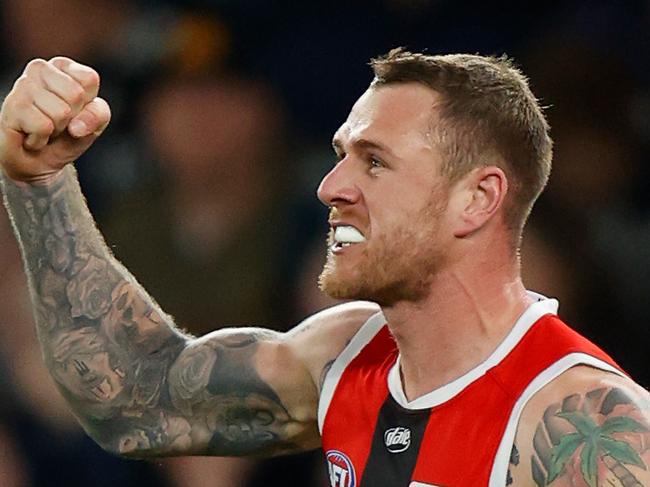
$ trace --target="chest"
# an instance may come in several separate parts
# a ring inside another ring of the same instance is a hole
[[[399,371],[398,352],[387,328],[371,319],[332,366],[324,384],[319,405],[319,421],[331,487],[501,487],[506,484],[508,463],[519,419],[526,404],[537,391],[568,369],[581,363],[615,372],[619,371],[606,354],[551,315],[536,316],[534,305],[514,326],[510,334],[487,359],[475,368],[442,387],[409,402],[404,395]]]
[[[323,446],[325,451],[329,478],[331,487],[384,487],[470,486],[487,485],[498,448],[509,418],[512,405],[510,398],[488,379],[483,383],[472,384],[461,394],[439,406],[414,410],[407,409],[399,405],[388,390],[386,375],[379,369],[373,372],[365,370],[362,383],[342,381],[330,407],[323,435]]]

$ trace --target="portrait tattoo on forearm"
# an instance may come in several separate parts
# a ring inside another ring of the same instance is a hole
[[[292,426],[288,412],[272,388],[261,380],[255,369],[253,360],[260,339],[273,339],[270,333],[252,329],[243,334],[216,333],[212,338],[193,341],[174,327],[172,319],[164,314],[124,268],[112,256],[95,226],[79,188],[73,167],[68,166],[56,181],[45,187],[14,183],[0,174],[7,208],[20,244],[28,277],[39,339],[43,349],[46,364],[57,384],[86,429],[105,448],[124,454],[161,454],[178,452],[231,455],[288,451],[297,448],[286,441]]]
[[[532,476],[537,486],[583,486],[594,487],[607,486],[640,487],[648,485],[648,458],[650,454],[650,430],[647,420],[648,403],[640,405],[631,400],[628,395],[618,388],[599,388],[584,394],[575,394],[567,397],[560,403],[552,405],[545,411],[543,420],[538,424],[534,437],[534,450],[531,460]]]

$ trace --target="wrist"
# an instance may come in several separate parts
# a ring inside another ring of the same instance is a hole
[[[64,168],[37,175],[23,175],[8,171],[4,166],[0,171],[0,175],[5,181],[10,182],[19,187],[26,187],[30,186],[35,187],[48,187],[55,183],[62,178],[67,166]]]

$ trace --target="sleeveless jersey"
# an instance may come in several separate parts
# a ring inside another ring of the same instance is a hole
[[[324,381],[319,404],[319,423],[331,487],[505,487],[509,460],[519,418],[526,403],[540,389],[569,368],[581,364],[624,375],[612,359],[592,343],[572,330],[556,316],[558,301],[531,294],[538,300],[523,313],[505,339],[484,362],[456,380],[412,401],[407,400],[403,391],[399,369],[399,353],[382,314],[378,313],[367,321],[332,365]]]

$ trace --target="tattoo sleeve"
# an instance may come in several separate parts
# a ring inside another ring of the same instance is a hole
[[[29,282],[38,334],[47,367],[87,432],[108,451],[136,456],[187,453],[223,455],[268,454],[298,449],[289,440],[296,437],[296,423],[272,388],[259,377],[253,361],[261,342],[277,339],[276,334],[255,329],[233,332],[224,330],[196,340],[181,332],[111,254],[95,226],[79,188],[74,169],[69,166],[48,186],[35,186],[13,182],[0,173],[6,204],[20,245]]]
[[[595,487],[606,486],[639,487],[650,485],[648,466],[650,459],[650,431],[648,420],[649,403],[640,404],[618,387],[595,389],[586,394],[575,394],[567,397],[560,403],[554,404],[547,409],[535,432],[531,464],[533,480],[537,486],[572,486]]]

